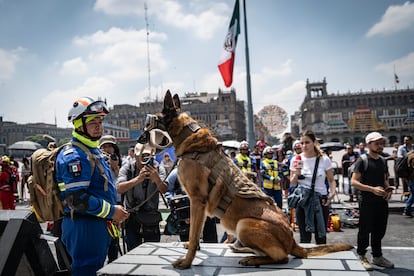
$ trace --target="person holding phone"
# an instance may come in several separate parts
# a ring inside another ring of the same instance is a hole
[[[155,149],[146,144],[137,143],[134,150],[135,154],[135,161],[129,164],[127,163],[121,167],[118,177],[117,184],[118,193],[125,195],[124,203],[127,210],[130,214],[129,218],[125,223],[127,251],[129,251],[138,246],[144,242],[159,242],[161,237],[159,223],[161,220],[161,214],[158,210],[159,200],[160,193],[165,193],[168,187],[163,181],[166,176],[165,169],[154,159]]]

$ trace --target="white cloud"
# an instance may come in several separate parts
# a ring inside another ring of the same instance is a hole
[[[22,55],[25,51],[25,49],[19,47],[19,48],[9,51],[4,50],[0,48],[0,80],[4,80],[11,79],[15,73],[17,64],[20,60]]]
[[[67,118],[68,112],[74,101],[79,98],[85,96],[91,97],[95,99],[101,98],[103,100],[110,97],[113,93],[114,84],[110,80],[99,77],[90,77],[81,85],[73,89],[65,90],[55,90],[50,93],[41,100],[40,107],[42,120],[46,122],[51,122],[56,117],[58,121],[58,126],[63,127],[71,127],[71,124],[67,122]],[[50,107],[58,107],[53,110]]]
[[[62,65],[60,72],[63,75],[80,75],[84,74],[88,72],[88,67],[81,57],[78,57],[73,59],[65,61]]]
[[[407,55],[398,59],[385,63],[380,64],[375,67],[376,70],[384,72],[385,74],[393,76],[394,72],[394,66],[396,72],[400,78],[401,81],[401,76],[405,76],[407,77],[414,78],[414,52],[412,52]]]
[[[74,37],[73,42],[76,46],[83,47],[89,47],[90,51],[87,60],[88,64],[94,71],[112,78],[122,80],[130,80],[143,78],[147,76],[147,52],[146,31],[129,29],[112,28],[105,32],[101,30],[89,35],[81,37]],[[163,55],[163,48],[160,43],[166,40],[167,36],[162,33],[152,32],[149,46],[150,50],[151,70],[151,74],[156,75],[163,71],[167,67],[167,62]]]
[[[382,17],[380,22],[376,23],[366,34],[367,37],[371,37],[377,35],[388,35],[403,31],[413,27],[414,25],[414,3],[406,2],[400,6],[389,6],[385,13]]]
[[[102,0],[97,0],[94,7],[95,11],[101,11],[108,14],[117,15],[123,15],[134,14],[143,15],[145,11],[144,8],[144,2],[148,3],[147,13],[149,17],[154,16],[161,22],[168,26],[172,26],[179,29],[188,30],[194,33],[199,39],[206,40],[210,39],[217,29],[222,29],[222,26],[228,24],[229,19],[228,16],[230,9],[228,6],[222,3],[209,3],[207,4],[201,1],[192,1],[189,4],[193,10],[200,11],[197,13],[186,13],[181,2],[168,0],[158,0],[146,1],[142,0],[128,1]],[[151,23],[151,18],[148,19]]]

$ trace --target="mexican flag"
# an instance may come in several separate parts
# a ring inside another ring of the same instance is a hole
[[[237,43],[237,38],[240,32],[240,27],[239,4],[239,0],[236,0],[234,9],[231,20],[229,26],[228,32],[225,38],[222,56],[221,56],[218,68],[223,79],[224,83],[226,87],[230,87],[232,83],[233,79],[233,71],[235,55],[235,51]]]
[[[398,78],[397,74],[394,73],[395,81],[395,83],[399,83],[399,76]]]

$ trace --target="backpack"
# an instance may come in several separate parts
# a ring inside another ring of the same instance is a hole
[[[409,176],[408,165],[408,154],[403,157],[400,157],[396,159],[395,164],[395,171],[398,177],[401,178],[406,178]]]
[[[91,174],[93,173],[96,165],[98,166],[101,174],[105,179],[105,190],[108,189],[106,177],[102,166],[94,155],[90,151],[87,147],[80,143],[73,141],[59,147],[48,149],[43,148],[37,150],[32,154],[31,159],[32,174],[28,179],[28,188],[30,195],[31,204],[39,222],[50,221],[55,221],[60,219],[65,215],[64,211],[65,201],[61,201],[60,196],[60,191],[55,176],[55,162],[58,154],[66,145],[74,145],[82,149],[87,154],[91,167]]]
[[[359,157],[362,159],[363,163],[363,171],[366,171],[368,167],[368,158],[366,154],[363,154]],[[348,177],[351,178],[355,168],[355,163],[357,162],[354,162],[348,169]]]
[[[367,154],[363,154],[359,157],[362,159],[363,163],[363,172],[360,173],[362,173],[366,171],[368,167],[368,158]],[[355,168],[355,163],[357,162],[354,162],[348,169],[348,175],[351,179]],[[387,162],[383,156],[379,155],[384,164],[385,166]]]

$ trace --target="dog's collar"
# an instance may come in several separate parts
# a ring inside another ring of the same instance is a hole
[[[178,136],[174,137],[174,143],[179,145],[180,144],[189,136],[196,132],[201,128],[196,122],[192,122],[192,123],[187,124],[179,134]]]

